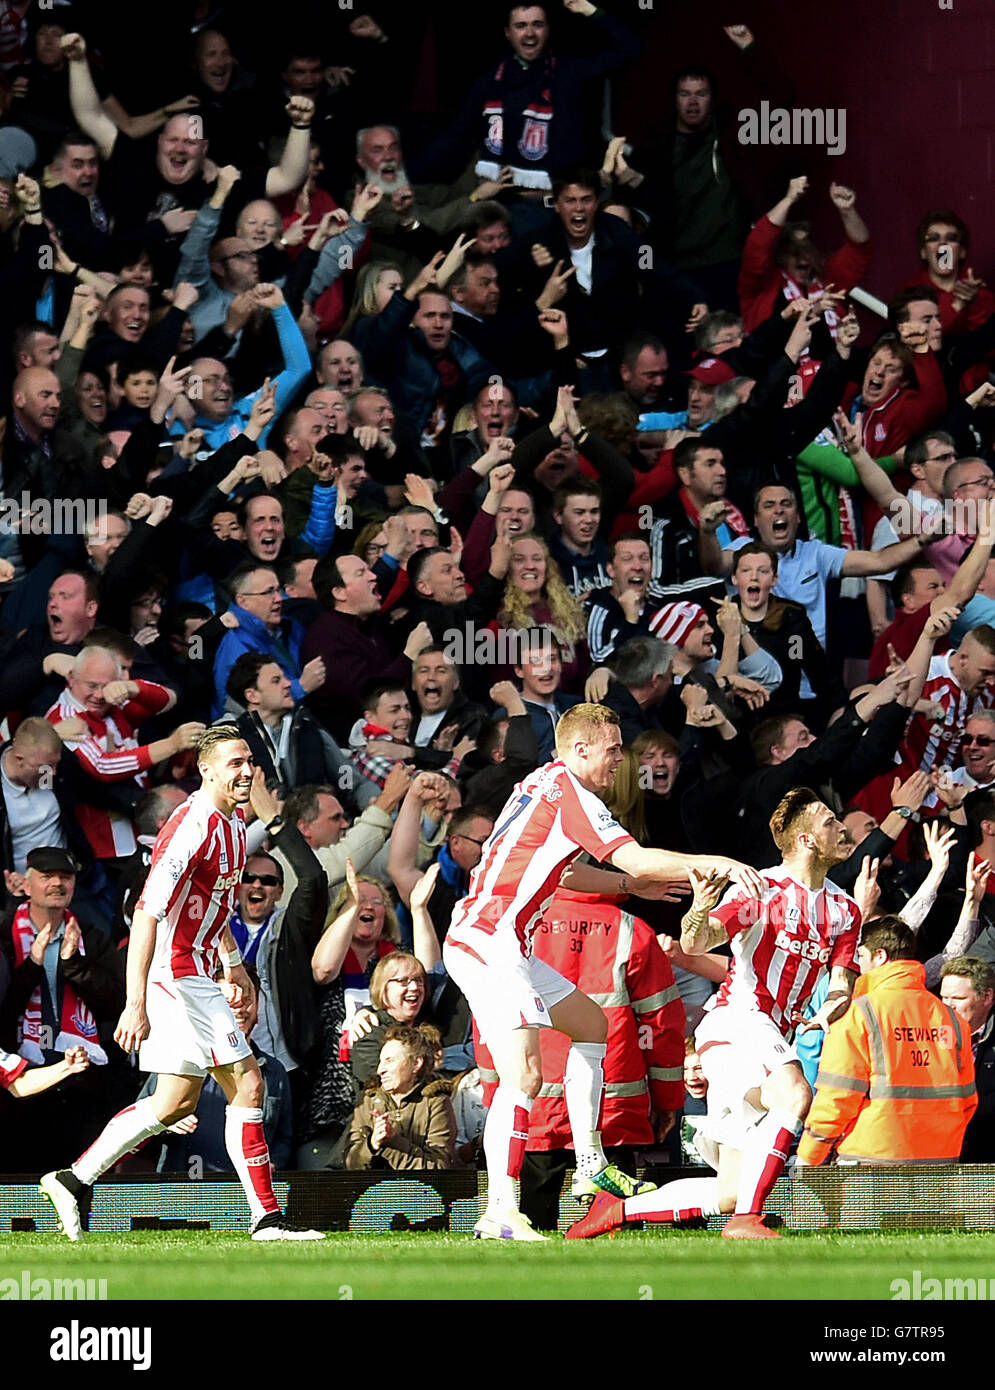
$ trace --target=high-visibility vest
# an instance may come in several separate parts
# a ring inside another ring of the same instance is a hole
[[[551,965],[597,1003],[609,1018],[601,1130],[605,1147],[654,1143],[651,1112],[680,1109],[684,1101],[683,1074],[685,1014],[670,964],[650,926],[620,908],[621,900],[558,889],[534,940],[534,955]],[[540,1030],[543,1084],[531,1111],[528,1148],[533,1151],[572,1147],[563,1083],[570,1039],[549,1028]],[[475,1047],[488,1105],[498,1080],[489,1052],[475,1037]]]
[[[823,1049],[813,1102],[798,1151],[799,1157],[811,1164],[826,1162],[835,1146],[840,1157],[868,1163],[956,1163],[959,1159],[965,1129],[977,1105],[970,1034],[958,1015],[925,988],[925,966],[912,960],[895,960],[873,969],[857,981],[852,1004],[845,1015],[831,1026]]]

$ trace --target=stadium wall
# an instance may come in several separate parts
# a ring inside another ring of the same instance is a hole
[[[803,1176],[778,1180],[765,1211],[792,1230],[995,1230],[995,1165],[947,1166],[912,1165],[899,1168],[839,1167],[806,1170]],[[469,1233],[481,1213],[486,1195],[486,1176],[471,1169],[398,1178],[336,1172],[279,1174],[275,1189],[292,1222],[324,1230],[371,1234],[416,1229]],[[250,1217],[241,1187],[223,1175],[192,1181],[168,1175],[138,1182],[130,1178],[103,1180],[94,1187],[89,1230],[108,1233],[136,1230],[182,1230],[247,1231]],[[0,1232],[56,1232],[57,1224],[51,1207],[39,1192],[35,1180],[0,1182]],[[568,1192],[572,1173],[567,1175],[560,1201],[559,1231],[563,1231],[584,1212]],[[702,1177],[701,1168],[653,1173],[661,1183],[682,1176]],[[709,1228],[720,1229],[726,1218],[711,1218]]]
[[[852,186],[875,241],[874,262],[864,287],[884,298],[890,297],[919,268],[913,231],[922,215],[933,207],[953,206],[972,227],[976,244],[986,243],[989,255],[967,261],[990,284],[995,283],[995,254],[985,233],[995,222],[995,132],[991,96],[995,78],[995,9],[989,0],[943,0],[893,0],[885,6],[867,5],[864,0],[835,0],[832,5],[798,6],[795,0],[765,0],[728,11],[728,18],[751,26],[776,70],[796,73],[798,105],[846,110],[846,152],[833,158],[818,150],[799,149],[795,170],[822,185],[799,206],[799,215],[813,219],[819,244],[828,251],[839,243],[839,223],[826,193],[831,178]],[[613,4],[613,9],[640,31],[648,60],[617,95],[619,132],[631,137],[661,115],[662,91],[674,68],[675,55],[704,60],[722,84],[733,80],[738,54],[719,29],[720,16],[710,7],[664,5],[652,3],[638,12]]]

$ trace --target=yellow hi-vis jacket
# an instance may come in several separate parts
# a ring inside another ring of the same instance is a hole
[[[966,1127],[977,1105],[972,1048],[968,1029],[954,1012],[926,989],[924,965],[910,960],[894,960],[873,969],[857,981],[852,1004],[845,1015],[830,1026],[816,1079],[816,1093],[798,1149],[798,1158],[814,1166],[826,1162],[835,1149],[840,1157],[867,1163],[892,1164],[911,1162],[957,1163]]]

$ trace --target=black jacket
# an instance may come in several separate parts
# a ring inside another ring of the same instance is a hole
[[[865,723],[856,713],[853,705],[813,743],[797,751],[785,762],[759,768],[743,781],[736,812],[742,835],[739,857],[758,868],[779,862],[779,856],[769,831],[769,818],[784,795],[794,787],[808,786],[818,793],[823,784],[830,783],[844,804],[873,778],[888,767],[904,731],[908,716],[905,707],[894,704],[879,710],[870,723]]]
[[[305,1068],[320,1043],[320,1023],[311,963],[312,955],[324,929],[329,902],[329,886],[323,868],[296,827],[284,824],[271,837],[273,843],[283,851],[297,876],[297,886],[286,908],[269,927],[262,947],[269,955],[269,974],[284,1040],[291,1055]]]
[[[978,1106],[967,1127],[961,1157],[963,1163],[995,1163],[995,1022],[990,1014],[986,1024],[988,1032],[977,1045],[973,1045]]]

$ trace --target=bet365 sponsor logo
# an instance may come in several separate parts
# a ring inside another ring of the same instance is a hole
[[[824,965],[828,963],[831,947],[822,945],[818,940],[808,940],[791,936],[786,929],[782,929],[778,932],[775,942],[777,948],[790,954],[798,956],[810,961],[816,961]]]

